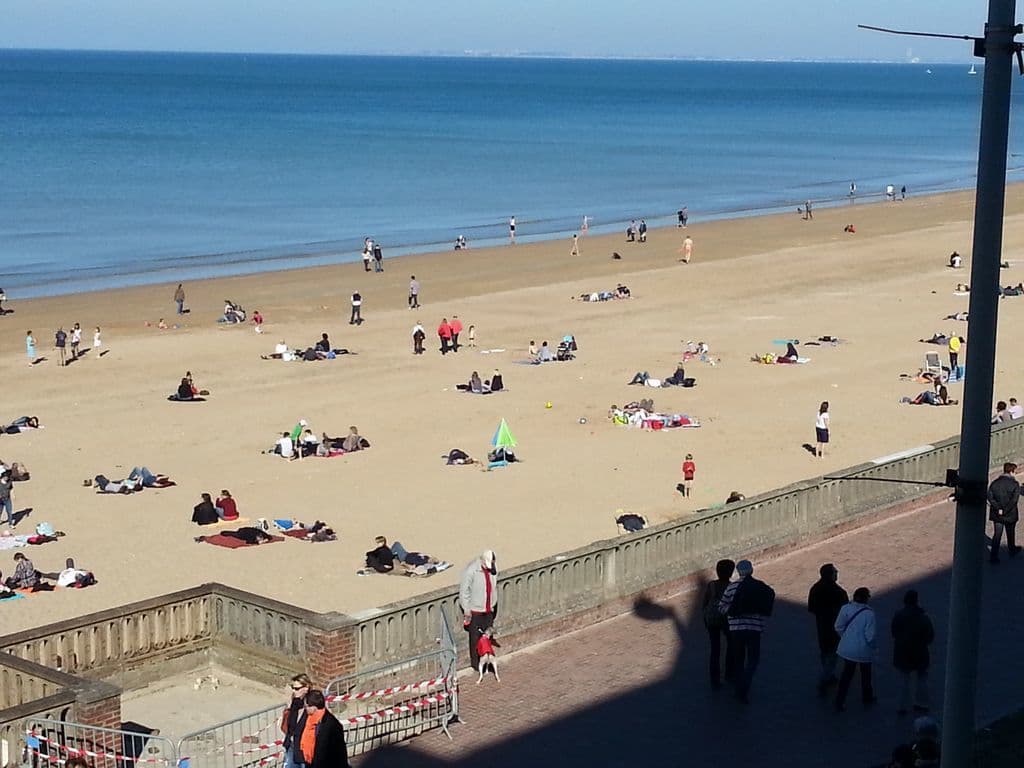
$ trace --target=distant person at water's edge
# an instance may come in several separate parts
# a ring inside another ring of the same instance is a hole
[[[510,244],[514,245],[515,241],[516,227],[516,216],[510,216],[508,223]]]

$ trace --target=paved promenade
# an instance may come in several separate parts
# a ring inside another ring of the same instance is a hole
[[[461,708],[464,723],[452,726],[453,742],[437,731],[354,761],[359,768],[439,768],[443,766],[513,768],[530,765],[573,766],[633,766],[655,762],[668,766],[756,765],[762,768],[866,768],[883,762],[892,746],[908,738],[911,719],[897,717],[898,679],[891,665],[889,622],[907,588],[916,588],[936,627],[931,684],[934,714],[941,715],[946,623],[953,527],[953,504],[943,501],[756,565],[754,575],[775,586],[778,596],[774,615],[764,637],[761,662],[747,707],[738,703],[727,689],[712,693],[707,682],[707,643],[695,592],[684,593],[663,604],[608,621],[516,654],[508,647],[500,658],[502,683],[463,678]],[[841,583],[850,594],[860,585],[871,588],[882,635],[874,674],[878,706],[867,712],[861,708],[856,679],[844,714],[816,696],[817,649],[812,616],[806,612],[806,594],[823,562],[837,564]],[[1020,686],[1024,662],[1017,649],[1024,612],[1024,560],[1006,561],[985,568],[978,719],[985,723],[1024,704]]]

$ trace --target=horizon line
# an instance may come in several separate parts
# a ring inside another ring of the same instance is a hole
[[[622,61],[663,61],[725,63],[804,63],[827,64],[895,64],[913,66],[944,65],[957,65],[967,63],[967,59],[942,59],[910,61],[904,58],[897,59],[788,57],[731,57],[619,54],[585,54],[537,51],[510,51],[494,52],[483,50],[400,52],[392,51],[330,52],[251,51],[229,51],[186,49],[80,48],[59,48],[0,46],[0,52],[57,53],[130,54],[220,56],[254,56],[360,58],[387,58],[490,59],[509,60],[516,59]]]

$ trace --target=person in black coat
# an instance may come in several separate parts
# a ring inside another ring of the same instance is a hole
[[[931,620],[919,605],[919,598],[916,590],[909,590],[904,597],[904,607],[894,615],[891,625],[891,633],[894,642],[893,657],[893,665],[901,674],[903,681],[902,691],[898,713],[906,714],[912,702],[915,712],[927,712],[929,708],[927,685],[927,675],[930,664],[929,645],[934,641],[934,630]]]
[[[311,690],[306,695],[305,699],[307,715],[306,729],[311,725],[315,730],[315,737],[312,755],[304,754],[308,768],[349,768],[347,749],[343,727],[334,715],[326,710],[326,703],[323,693],[318,690]],[[306,739],[302,738],[304,744]]]
[[[216,512],[215,506],[209,493],[202,493],[202,500],[199,504],[194,506],[192,521],[199,525],[209,525],[219,522],[219,518]]]
[[[821,665],[818,689],[820,695],[825,695],[829,687],[837,682],[836,670],[839,636],[835,629],[835,623],[841,608],[849,602],[848,593],[837,583],[838,569],[831,563],[826,563],[819,568],[820,579],[811,587],[808,597],[808,610],[815,618]]]
[[[1020,550],[1015,541],[1015,527],[1018,520],[1018,502],[1021,490],[1019,482],[1013,477],[1017,469],[1017,464],[1009,462],[1003,465],[1003,473],[991,483],[988,490],[989,518],[993,523],[993,533],[991,541],[990,562],[999,563],[999,550],[1004,528],[1006,533],[1008,555],[1014,558]]]

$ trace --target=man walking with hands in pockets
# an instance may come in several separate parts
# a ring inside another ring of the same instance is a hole
[[[990,563],[999,563],[999,551],[1004,528],[1006,533],[1008,554],[1011,558],[1016,556],[1020,550],[1015,541],[1015,527],[1018,521],[1018,503],[1020,495],[1020,485],[1014,476],[1017,469],[1017,464],[1006,462],[1003,467],[1003,473],[991,483],[988,491],[989,511],[989,518],[993,523],[993,532],[991,542]]]
[[[760,659],[760,643],[766,620],[772,613],[776,592],[765,583],[752,577],[753,566],[749,560],[742,560],[735,566],[739,578],[727,587],[719,603],[719,610],[728,617],[729,633],[734,653],[736,694],[741,702],[747,703],[749,690]]]

